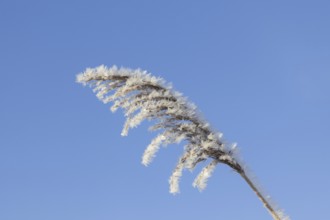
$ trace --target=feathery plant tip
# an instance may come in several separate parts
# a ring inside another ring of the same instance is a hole
[[[205,166],[193,182],[193,186],[201,190],[205,189],[207,180],[210,176],[218,163],[226,164],[242,176],[270,212],[274,219],[280,220],[289,219],[279,210],[274,209],[273,206],[248,177],[235,152],[235,145],[226,145],[222,138],[222,134],[214,131],[206,121],[201,116],[197,110],[196,106],[190,102],[178,92],[173,90],[170,84],[166,83],[162,78],[158,78],[146,72],[139,69],[134,70],[127,68],[118,68],[115,66],[108,68],[102,65],[96,68],[89,68],[84,72],[77,75],[77,82],[92,87],[98,98],[106,104],[112,102],[111,112],[115,112],[119,108],[123,109],[126,117],[126,121],[121,134],[123,136],[127,136],[130,129],[136,127],[145,120],[151,120],[155,122],[150,128],[151,131],[159,131],[159,133],[146,148],[142,157],[142,164],[148,166],[152,161],[160,147],[175,143],[186,142],[184,154],[180,158],[169,180],[170,188],[170,192],[174,194],[179,192],[179,180],[184,169],[192,170],[202,161],[210,160],[209,164]]]

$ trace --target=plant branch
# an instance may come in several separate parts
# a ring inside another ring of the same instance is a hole
[[[269,211],[272,216],[274,220],[281,220],[281,217],[279,215],[272,206],[269,201],[265,198],[261,192],[248,176],[246,174],[243,170],[240,172],[239,173],[244,180],[245,180],[252,190],[256,193],[257,197],[261,200],[266,209]]]

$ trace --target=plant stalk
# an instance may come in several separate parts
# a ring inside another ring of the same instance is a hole
[[[262,194],[260,190],[257,187],[246,174],[243,170],[240,172],[239,173],[251,188],[256,194],[258,198],[262,201],[263,204],[270,213],[274,220],[281,220],[280,216],[279,215],[272,206]]]

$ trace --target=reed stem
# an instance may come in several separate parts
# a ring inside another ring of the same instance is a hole
[[[280,216],[278,214],[267,199],[264,196],[261,192],[248,176],[246,174],[243,170],[242,172],[239,172],[239,173],[247,183],[250,187],[256,194],[257,196],[262,202],[265,207],[270,213],[274,220],[281,220]]]

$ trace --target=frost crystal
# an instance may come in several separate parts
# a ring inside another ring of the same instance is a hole
[[[239,172],[241,168],[231,153],[229,147],[226,147],[221,138],[222,135],[212,130],[209,125],[200,115],[196,110],[196,106],[185,99],[180,92],[174,91],[170,85],[166,84],[163,79],[155,77],[140,69],[134,70],[126,68],[118,68],[115,66],[108,68],[103,65],[93,69],[89,68],[84,72],[77,76],[77,82],[91,86],[96,95],[102,102],[107,103],[112,102],[111,111],[115,111],[119,108],[123,109],[127,118],[121,134],[123,136],[127,136],[130,129],[136,127],[146,119],[155,121],[155,125],[150,128],[152,130],[164,130],[157,137],[153,139],[145,151],[142,158],[142,164],[149,165],[155,156],[161,145],[165,146],[173,143],[187,142],[186,151],[183,156],[179,161],[170,179],[170,192],[175,193],[179,191],[179,179],[184,169],[193,169],[200,162],[210,158],[214,161],[204,169],[196,179],[193,185],[201,189],[205,188],[206,179],[210,177],[212,171],[217,163],[226,163]]]
[[[196,165],[206,160],[211,159],[211,163],[202,169],[201,173],[195,179],[192,185],[202,191],[205,188],[207,179],[209,178],[218,163],[226,164],[241,175],[251,187],[276,219],[289,219],[281,212],[276,212],[254,185],[246,174],[237,157],[236,145],[229,145],[225,144],[222,138],[222,134],[215,131],[209,125],[200,115],[197,111],[195,105],[191,103],[162,79],[153,76],[145,71],[138,69],[134,70],[126,68],[118,68],[115,66],[108,68],[102,65],[96,68],[89,68],[84,72],[78,75],[76,79],[78,83],[92,87],[98,99],[105,103],[113,103],[111,111],[115,112],[119,108],[123,108],[126,119],[121,135],[126,136],[131,128],[136,127],[145,120],[151,120],[156,123],[150,127],[150,131],[155,131],[160,130],[160,134],[153,139],[144,152],[142,159],[142,163],[146,166],[150,164],[155,156],[161,145],[165,146],[169,144],[185,141],[185,146],[183,155],[179,160],[169,180],[170,188],[170,192],[174,194],[179,192],[179,181],[184,169],[193,170]]]
[[[215,160],[213,160],[210,164],[203,168],[203,169],[200,173],[196,178],[193,183],[193,186],[198,188],[200,191],[204,189],[205,189],[207,180],[211,175],[215,168],[218,162]]]

